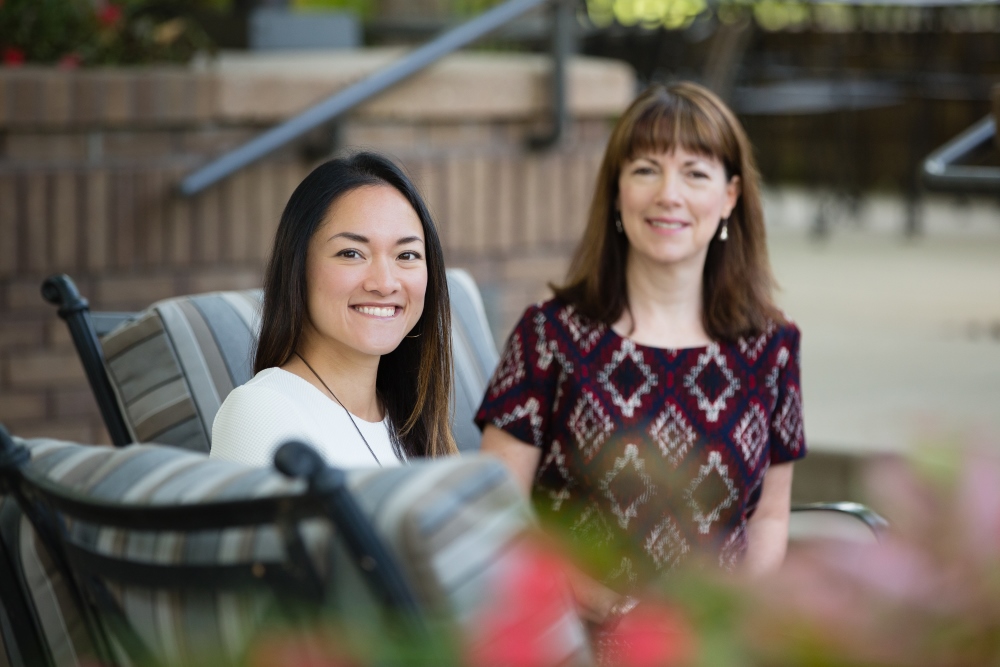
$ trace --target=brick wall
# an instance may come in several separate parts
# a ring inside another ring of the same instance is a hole
[[[0,69],[0,421],[21,436],[43,435],[86,441],[108,441],[64,324],[40,297],[40,282],[55,272],[69,273],[96,310],[134,310],[171,295],[258,286],[277,221],[288,195],[314,164],[295,148],[286,149],[189,200],[177,196],[174,186],[189,170],[347,82],[387,59],[386,52],[353,55],[334,68],[326,61],[281,59],[256,63],[240,57],[202,70],[167,68],[70,72],[40,68]],[[479,281],[497,336],[503,338],[525,305],[545,295],[545,282],[562,277],[569,253],[581,231],[591,189],[612,116],[628,102],[634,86],[630,71],[617,64],[582,60],[571,66],[570,107],[575,117],[560,148],[538,154],[525,149],[526,137],[544,127],[546,76],[543,60],[505,57],[456,56],[369,105],[340,124],[341,147],[379,149],[400,161],[421,189],[438,224],[449,265],[467,267]],[[442,106],[442,94],[456,100]]]

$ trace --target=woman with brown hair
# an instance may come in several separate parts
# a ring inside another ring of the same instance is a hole
[[[397,465],[409,458],[457,453],[449,426],[449,394],[451,378],[450,311],[442,249],[431,216],[413,184],[391,161],[374,153],[360,153],[321,164],[295,189],[282,215],[265,278],[261,328],[254,364],[255,377],[229,394],[214,420],[211,456],[270,467],[275,449],[293,438],[314,446],[329,463],[342,467]]]
[[[633,102],[614,128],[600,169],[587,226],[563,286],[554,287],[555,298],[529,308],[511,335],[476,419],[484,433],[482,449],[500,456],[532,495],[541,515],[563,526],[584,549],[603,549],[606,567],[599,578],[615,589],[627,590],[658,573],[695,558],[708,559],[724,569],[759,573],[776,569],[786,550],[793,460],[805,455],[799,381],[799,331],[774,305],[758,179],[749,142],[736,117],[713,93],[693,83],[649,88]],[[610,614],[619,596],[593,592],[580,597],[592,620],[601,621]]]

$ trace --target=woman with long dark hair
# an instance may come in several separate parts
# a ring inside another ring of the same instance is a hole
[[[457,452],[449,427],[448,405],[451,373],[450,314],[442,249],[430,214],[413,184],[391,161],[374,153],[360,153],[321,164],[296,188],[283,212],[265,275],[261,330],[254,360],[254,378],[229,394],[214,420],[211,456],[269,467],[276,447],[293,438],[314,445],[331,464],[347,467],[396,465],[410,457],[438,456]]]
[[[606,549],[601,581],[624,592],[656,574],[695,559],[753,574],[775,569],[786,550],[793,461],[805,455],[799,377],[799,331],[774,305],[758,179],[749,142],[735,115],[712,92],[690,82],[649,88],[626,110],[614,128],[601,165],[587,225],[565,281],[551,300],[529,308],[512,334],[476,419],[483,431],[482,450],[501,456],[532,496],[541,514],[562,526],[584,549]],[[586,587],[580,598],[591,619],[601,622],[623,601],[607,589]]]

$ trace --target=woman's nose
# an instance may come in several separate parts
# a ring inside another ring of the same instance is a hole
[[[658,191],[658,199],[664,203],[674,203],[678,201],[680,197],[680,190],[681,180],[679,175],[665,171],[661,180],[660,187]]]
[[[393,293],[398,290],[400,286],[400,282],[394,271],[395,267],[390,260],[376,258],[372,263],[365,281],[364,288],[368,291],[377,293],[384,296]]]

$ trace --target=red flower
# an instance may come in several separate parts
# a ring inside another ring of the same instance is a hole
[[[108,28],[116,26],[121,21],[123,14],[123,10],[120,5],[112,3],[108,3],[97,13],[97,18],[102,27]]]
[[[497,578],[492,582],[493,590],[489,607],[482,612],[473,625],[473,637],[465,658],[469,667],[547,667],[564,663],[573,657],[568,653],[583,647],[582,626],[578,646],[572,640],[574,623],[578,622],[570,588],[566,579],[564,560],[531,543],[523,543],[506,552],[502,563],[497,564]]]
[[[78,53],[72,52],[61,57],[57,64],[58,67],[64,69],[76,69],[82,64],[82,58]]]
[[[643,602],[625,616],[611,631],[602,634],[598,641],[599,646],[606,647],[610,654],[603,657],[602,663],[615,665],[619,667],[671,667],[690,663],[695,653],[694,631],[681,615],[674,609],[654,603]]]
[[[16,47],[4,47],[2,55],[2,63],[6,66],[18,66],[24,63],[26,59],[26,55],[24,51]]]

